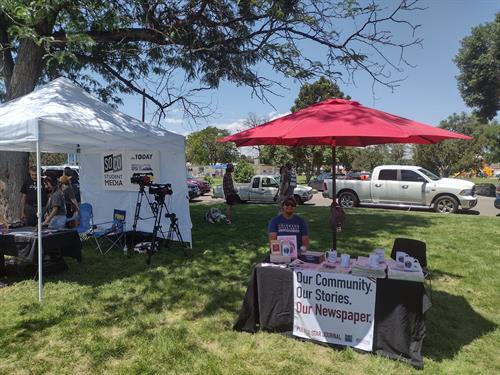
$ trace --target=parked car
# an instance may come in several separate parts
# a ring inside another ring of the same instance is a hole
[[[273,202],[279,187],[280,175],[255,175],[249,184],[236,184],[235,188],[236,188],[238,195],[240,201],[247,202]],[[302,204],[312,198],[312,188],[307,186],[299,185],[294,189],[294,197],[298,204]],[[216,185],[213,190],[213,198],[224,198],[224,195],[222,185]]]
[[[496,188],[496,198],[494,202],[494,206],[498,209],[500,209],[500,185],[497,185]]]
[[[197,185],[192,183],[187,182],[189,183],[187,183],[189,198],[189,200],[193,200],[195,198],[201,195],[201,193]]]
[[[426,207],[433,208],[436,212],[447,213],[455,213],[459,207],[465,210],[475,207],[477,203],[474,183],[461,179],[441,178],[423,168],[416,166],[389,165],[385,166],[379,166],[375,168],[369,180],[337,180],[336,185],[336,191],[339,204],[344,208],[356,206],[363,204],[405,207]],[[325,180],[328,189],[322,195],[332,199],[332,179]]]
[[[186,182],[189,183],[197,185],[200,191],[200,194],[203,195],[211,191],[211,184],[206,181],[196,178],[192,175],[188,175]]]
[[[324,181],[327,179],[331,179],[333,177],[332,176],[331,172],[323,172],[309,181],[308,186],[319,191],[324,191],[325,187]],[[345,174],[339,173],[337,173],[336,176],[337,179],[342,179],[346,177]]]

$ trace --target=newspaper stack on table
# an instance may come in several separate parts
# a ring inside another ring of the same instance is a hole
[[[370,266],[368,257],[359,256],[352,266],[352,275],[369,277],[380,278],[386,278],[386,262],[378,263],[376,267]]]
[[[289,268],[300,270],[315,270],[319,269],[320,265],[321,264],[309,263],[305,262],[299,259],[296,259],[289,264]]]
[[[387,259],[387,274],[389,279],[404,280],[409,281],[420,282],[424,282],[424,275],[421,267],[419,263],[416,263],[416,270],[409,271],[405,271],[403,266],[399,264],[393,259]]]
[[[320,271],[325,272],[337,273],[348,274],[351,272],[352,267],[354,263],[354,259],[350,259],[350,266],[347,268],[342,267],[339,262],[336,263],[328,261],[329,260],[324,261],[321,265]]]

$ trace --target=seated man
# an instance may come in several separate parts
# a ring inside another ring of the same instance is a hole
[[[49,229],[64,229],[66,222],[66,205],[64,197],[64,191],[68,186],[62,183],[56,183],[51,177],[47,177],[45,181],[47,189],[51,191],[51,194],[48,201],[47,206],[47,210],[46,214],[45,219],[42,224],[44,226],[48,226]]]
[[[306,222],[295,213],[296,202],[293,197],[286,197],[282,204],[282,213],[271,220],[268,226],[268,236],[269,242],[272,240],[276,240],[278,236],[288,236],[292,235],[296,236],[297,244],[297,250],[300,250],[301,246],[304,246],[307,250],[309,247],[309,241],[308,228]]]

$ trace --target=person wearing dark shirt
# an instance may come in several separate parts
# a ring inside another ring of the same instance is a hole
[[[226,167],[226,171],[223,177],[223,190],[226,201],[227,206],[226,213],[226,223],[231,225],[232,221],[232,206],[237,203],[238,197],[237,192],[234,187],[232,176],[232,172],[234,171],[234,167],[232,163],[228,163]]]
[[[25,225],[32,226],[36,225],[37,219],[37,172],[36,167],[31,166],[29,172],[31,177],[21,186],[21,206],[22,218],[21,218]],[[46,205],[48,197],[46,190],[42,187],[42,211]]]
[[[293,197],[294,195],[294,190],[297,185],[297,180],[296,175],[293,169],[292,164],[288,162],[286,165],[287,179],[288,183],[286,193],[285,191],[285,195],[288,197]]]
[[[47,210],[46,214],[45,219],[42,224],[44,226],[48,226],[49,229],[61,229],[65,227],[66,223],[66,205],[64,197],[64,191],[68,188],[67,184],[60,183],[56,183],[51,177],[45,179],[48,188],[51,192],[47,205]]]
[[[282,213],[271,220],[268,226],[268,233],[269,245],[272,240],[276,240],[280,236],[296,236],[297,251],[303,246],[307,249],[309,248],[309,236],[307,224],[302,218],[295,214],[296,202],[293,197],[288,197],[283,201],[282,208]]]
[[[77,172],[73,170],[69,167],[65,167],[64,170],[63,174],[71,178],[70,185],[73,191],[74,195],[74,197],[78,203],[79,204],[81,203],[80,188],[79,181],[79,177]]]
[[[74,217],[72,218],[77,218],[79,214],[79,205],[76,198],[74,190],[71,183],[72,177],[68,177],[67,175],[64,175],[59,178],[59,183],[67,186],[64,190],[64,197],[66,204],[66,216],[69,218]]]

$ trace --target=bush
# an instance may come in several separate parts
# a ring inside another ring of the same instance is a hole
[[[255,173],[252,165],[246,161],[245,160],[241,160],[235,167],[234,178],[235,182],[241,183],[250,182],[251,179],[254,174]]]

